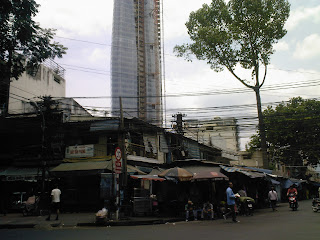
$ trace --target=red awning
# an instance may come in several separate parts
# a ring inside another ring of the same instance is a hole
[[[130,177],[134,179],[150,180],[157,181],[164,181],[167,179],[159,177],[156,175],[131,175]]]

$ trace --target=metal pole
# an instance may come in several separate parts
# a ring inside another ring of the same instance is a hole
[[[117,208],[116,213],[116,220],[119,220],[119,216],[120,202],[120,196],[119,181],[119,175],[117,172],[116,177],[116,182],[117,180],[116,189],[116,204]]]

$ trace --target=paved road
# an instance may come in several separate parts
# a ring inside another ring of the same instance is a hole
[[[0,230],[0,239],[8,240],[15,239],[43,239],[47,240],[56,239],[60,240],[69,239],[84,239],[97,240],[102,239],[106,240],[110,239],[114,240],[118,239],[161,240],[169,240],[173,239],[178,240],[223,239],[232,239],[241,240],[245,239],[270,240],[278,239],[303,240],[320,239],[320,213],[314,213],[311,209],[311,201],[304,201],[300,203],[299,211],[292,212],[285,203],[280,206],[277,212],[273,212],[269,209],[258,210],[253,216],[243,217],[239,217],[240,223],[232,223],[231,220],[225,221],[221,219],[213,221],[201,221],[181,222],[158,225],[145,226],[85,228],[81,227],[46,230],[42,229],[24,229]]]

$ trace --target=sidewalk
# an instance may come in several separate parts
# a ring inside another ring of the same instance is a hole
[[[185,218],[165,217],[155,217],[151,216],[135,217],[129,217],[123,218],[119,220],[108,220],[104,222],[96,222],[95,213],[88,212],[86,213],[63,213],[59,215],[59,221],[54,220],[55,216],[53,213],[51,221],[46,221],[46,216],[31,216],[23,217],[21,213],[10,213],[6,216],[0,215],[0,229],[27,228],[51,229],[54,228],[88,227],[107,226],[132,226],[143,225],[164,224],[170,222],[174,222],[185,221]],[[270,212],[270,208],[263,209],[257,209],[254,211],[254,215],[260,214],[266,212]],[[277,203],[279,210],[283,207],[288,207],[286,203]]]
[[[49,221],[45,221],[47,216],[31,216],[23,217],[21,213],[10,213],[5,216],[1,215],[0,218],[0,229],[27,228],[42,228],[49,229],[55,227],[79,227],[88,226],[86,227],[94,226],[127,226],[142,225],[163,224],[169,222],[173,222],[184,221],[184,218],[152,217],[128,217],[118,220],[107,220],[103,222],[96,222],[95,213],[63,213],[59,215],[59,220],[54,220],[56,215],[52,215],[53,220]]]

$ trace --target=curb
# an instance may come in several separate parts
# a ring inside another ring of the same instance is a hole
[[[27,228],[33,228],[37,225],[35,224],[0,224],[0,229],[12,229]]]
[[[92,223],[78,223],[77,226],[82,227],[98,227],[117,226],[132,226],[145,225],[149,225],[164,224],[170,222],[177,222],[182,221],[184,220],[180,218],[178,219],[171,219],[163,220],[165,219],[158,220],[154,220],[136,221],[108,221],[100,223],[96,222]]]

